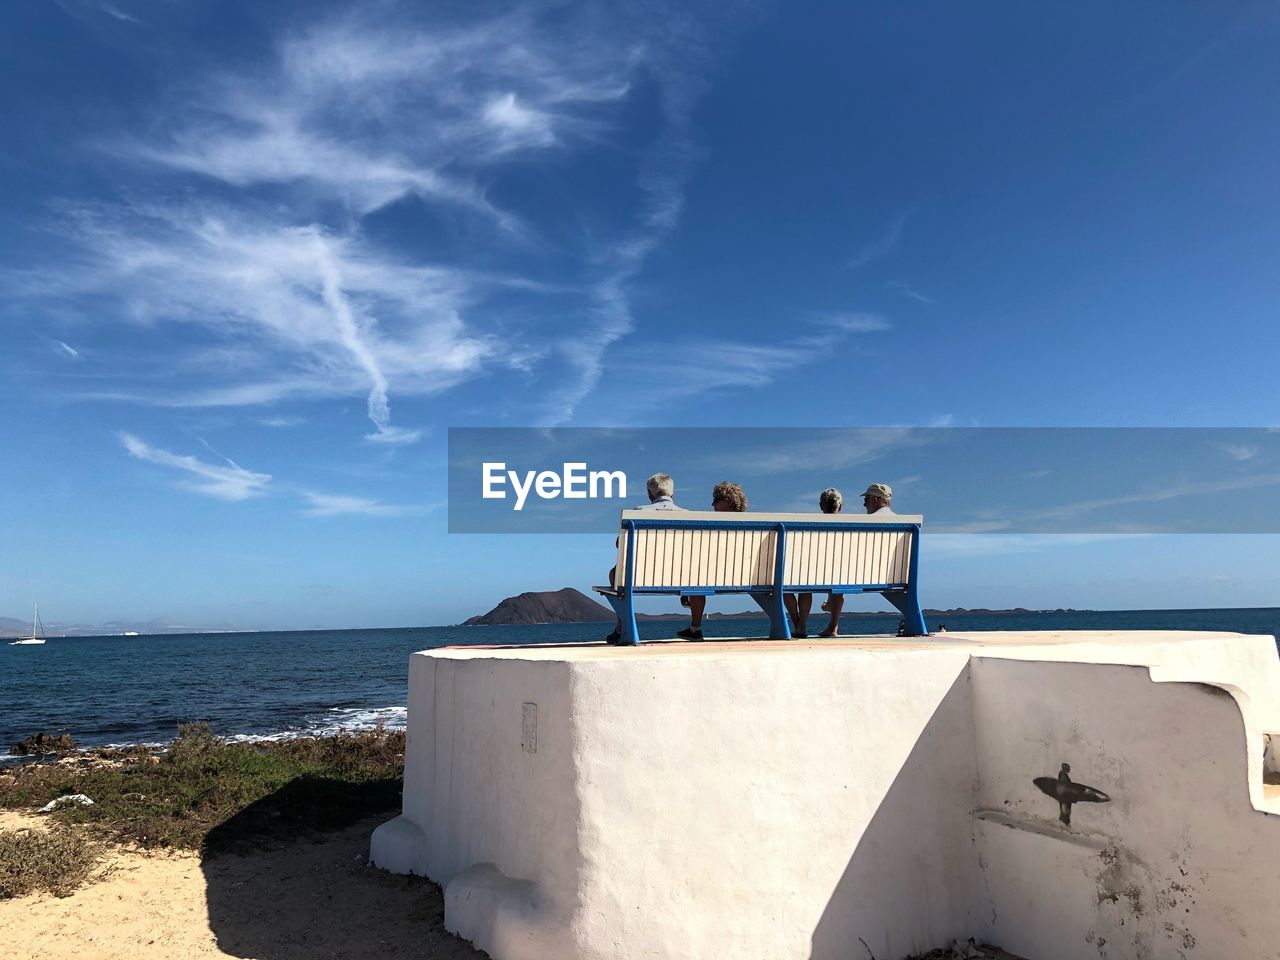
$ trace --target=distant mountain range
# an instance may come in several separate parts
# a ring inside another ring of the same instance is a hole
[[[44,626],[45,635],[49,637],[78,636],[104,636],[121,635],[127,632],[135,632],[139,634],[171,634],[225,632],[240,629],[230,624],[204,625],[177,624],[165,617],[141,621],[131,620],[111,621],[99,624],[71,624],[55,621],[45,621]],[[30,634],[32,620],[7,617],[0,617],[0,639]]]
[[[594,622],[606,622],[614,619],[613,610],[573,588],[567,587],[557,591],[526,592],[503,600],[487,613],[469,618],[462,625],[495,625]],[[1084,612],[1072,610],[1035,611],[1020,607],[1009,609],[968,608],[925,609],[925,615],[932,618],[968,615],[1015,615],[1039,612]],[[763,611],[757,609],[730,613],[710,613],[706,619],[730,619],[757,618],[763,616]],[[637,614],[637,620],[687,620],[687,613],[666,613],[662,614]],[[874,612],[862,611],[847,611],[844,617],[877,616],[892,615],[893,611]]]

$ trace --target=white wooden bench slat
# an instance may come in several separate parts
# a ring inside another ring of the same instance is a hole
[[[643,529],[637,530],[635,587],[772,587],[776,533],[767,530]],[[912,535],[905,531],[836,531],[789,529],[784,579],[788,585],[825,584],[906,584]],[[627,538],[619,537],[617,570],[626,571]],[[758,522],[774,520],[775,514],[747,514]],[[827,522],[824,516],[798,515],[809,522]],[[687,513],[664,515],[664,519],[686,519]],[[644,511],[639,519],[654,519],[654,512]],[[915,518],[902,517],[898,522],[912,522]]]

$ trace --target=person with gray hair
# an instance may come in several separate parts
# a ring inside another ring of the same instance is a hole
[[[647,493],[650,503],[634,509],[645,509],[662,510],[683,509],[676,506],[674,502],[674,480],[669,474],[661,473],[654,473],[646,482]]]
[[[793,637],[803,639],[808,637],[807,624],[813,601],[813,593],[808,592],[797,594],[788,593],[784,595],[784,602],[788,613],[794,626]],[[828,487],[819,494],[819,505],[823,514],[833,514],[841,512],[843,501],[842,493],[836,488]]]
[[[649,503],[638,506],[632,509],[673,511],[684,509],[674,503],[674,482],[672,477],[665,473],[655,473],[646,480],[646,487]],[[619,620],[612,632],[604,639],[607,644],[618,644],[621,640],[621,624]],[[615,580],[616,565],[610,569],[608,583],[617,587]],[[615,548],[619,545],[615,539]]]

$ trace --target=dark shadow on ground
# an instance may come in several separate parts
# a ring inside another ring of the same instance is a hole
[[[423,960],[485,960],[486,956],[443,928],[443,902],[440,889],[426,879],[393,875],[367,866],[369,836],[377,825],[399,812],[400,780],[386,780],[355,784],[318,777],[301,777],[249,807],[210,833],[202,859],[210,927],[222,952],[256,960],[380,960],[390,957]]]
[[[981,920],[969,911],[970,898],[963,882],[973,875],[976,853],[971,842],[970,810],[943,792],[972,780],[971,754],[961,743],[956,731],[972,730],[972,698],[967,665],[948,689],[906,757],[860,838],[851,826],[852,854],[812,935],[812,960],[901,960],[915,956],[936,956],[928,952],[980,933]],[[890,938],[886,932],[892,925],[909,933]]]

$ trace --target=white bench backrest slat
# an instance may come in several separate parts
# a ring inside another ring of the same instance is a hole
[[[772,589],[777,535],[774,530],[713,528],[653,529],[640,526],[636,532],[636,558],[633,587],[724,587]],[[787,526],[784,580],[790,588],[808,585],[907,585],[913,532],[900,530],[832,529],[795,529]],[[865,515],[775,514],[732,514],[697,511],[637,511],[623,511],[624,528],[618,540],[617,583],[624,584],[627,560],[626,520],[694,521],[711,519],[718,523],[830,523],[840,525],[922,524],[923,517],[906,515],[879,518]]]

